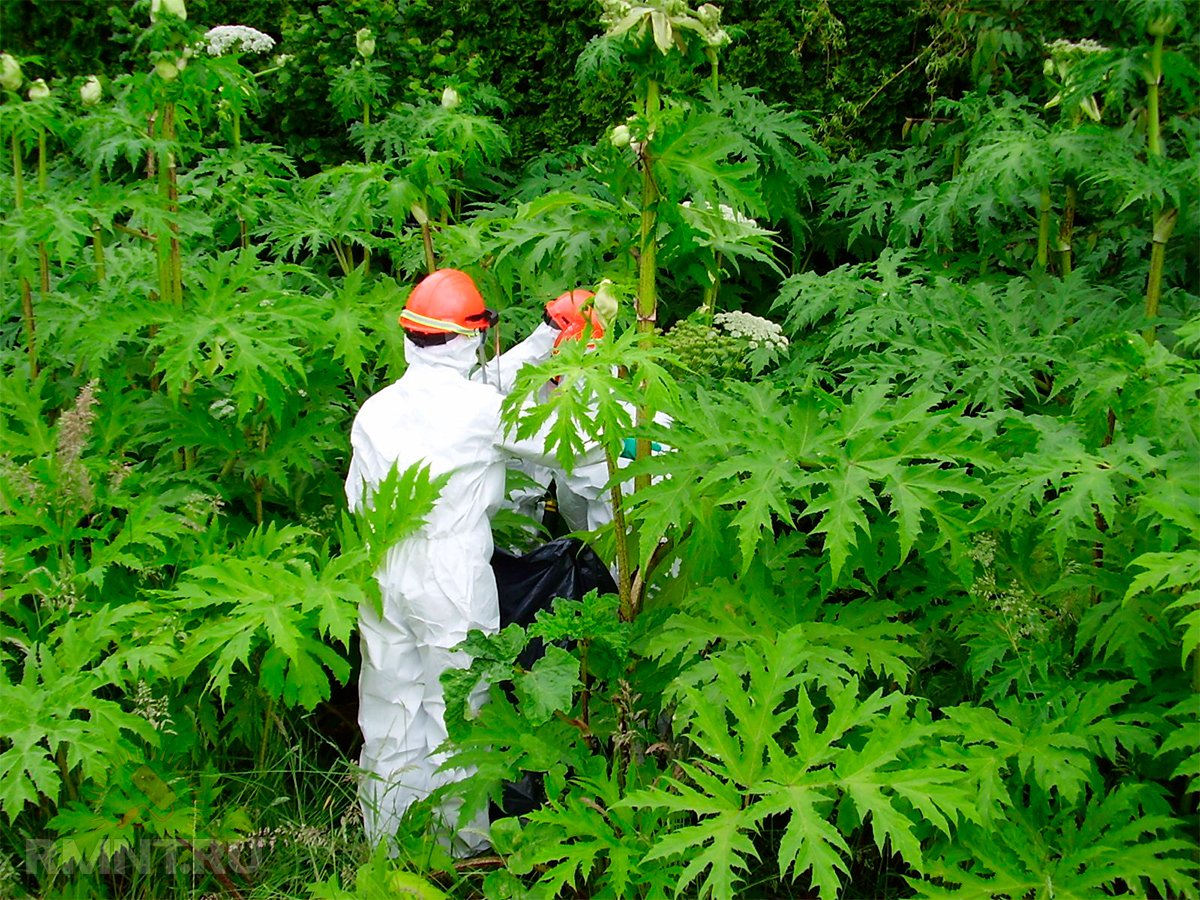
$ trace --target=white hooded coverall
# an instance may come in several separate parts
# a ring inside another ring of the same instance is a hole
[[[461,335],[442,345],[422,347],[405,340],[408,368],[399,380],[366,400],[356,417],[350,434],[353,453],[345,489],[351,509],[357,507],[394,466],[403,470],[417,463],[428,464],[433,476],[449,473],[449,479],[423,528],[391,549],[376,576],[382,588],[382,617],[370,606],[360,610],[361,658],[359,721],[362,733],[360,801],[369,842],[392,838],[408,805],[463,774],[436,771],[446,756],[433,752],[446,738],[441,673],[470,663],[466,654],[452,651],[475,628],[491,634],[498,630],[497,590],[490,563],[493,547],[489,518],[504,498],[504,461],[509,454],[548,463],[539,435],[526,442],[505,439],[500,426],[501,396],[493,386],[468,379],[476,360],[477,340]],[[487,847],[487,812],[457,831],[451,851],[468,854]],[[456,826],[457,805],[440,810],[452,829]]]

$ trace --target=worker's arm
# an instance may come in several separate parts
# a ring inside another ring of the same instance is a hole
[[[475,381],[484,382],[496,388],[502,395],[506,395],[511,391],[518,372],[523,365],[542,363],[551,356],[556,338],[560,335],[559,329],[549,324],[540,323],[528,337],[504,353],[472,372],[471,379]]]

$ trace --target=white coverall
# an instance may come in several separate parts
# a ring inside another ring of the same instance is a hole
[[[556,492],[559,513],[572,531],[594,531],[608,525],[614,518],[611,499],[611,490],[606,486],[610,478],[606,461],[601,457],[598,462],[581,461],[570,471],[559,471],[554,474],[558,484]],[[660,412],[655,415],[655,423],[669,427],[674,420],[668,415]],[[635,485],[631,480],[623,483],[621,487],[623,497],[631,496]],[[616,461],[619,469],[627,466],[633,461],[619,456]],[[623,403],[632,418],[636,416],[636,410],[631,404]]]
[[[468,380],[476,359],[477,340],[461,335],[442,345],[422,347],[405,340],[408,368],[400,379],[366,400],[356,417],[350,434],[353,453],[345,489],[351,509],[357,507],[394,466],[402,470],[418,462],[428,463],[433,475],[451,474],[424,527],[391,549],[377,574],[383,598],[382,617],[369,605],[360,611],[361,660],[359,721],[364,740],[359,766],[365,771],[359,788],[366,835],[371,843],[394,836],[406,807],[438,786],[463,776],[454,772],[435,772],[446,756],[433,752],[446,739],[441,673],[469,663],[467,655],[452,650],[472,628],[495,634],[499,624],[497,590],[490,563],[493,547],[489,518],[504,498],[504,461],[509,453],[548,463],[540,435],[523,442],[505,439],[500,426],[501,396],[493,386]],[[487,811],[456,833],[451,852],[471,853],[487,847]],[[458,806],[449,804],[440,812],[454,830]]]
[[[526,364],[538,364],[548,359],[553,351],[555,341],[562,333],[556,328],[542,322],[526,339],[472,373],[471,380],[487,382],[505,396],[511,392],[520,368]],[[544,497],[554,475],[551,469],[528,458],[509,459],[508,469],[519,471],[532,483],[509,491],[503,505],[536,522],[540,522],[544,508]]]

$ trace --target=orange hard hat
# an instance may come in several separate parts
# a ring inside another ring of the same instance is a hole
[[[486,306],[472,278],[464,272],[450,268],[437,270],[427,276],[413,289],[399,318],[400,323],[406,331],[424,335],[447,334],[475,335],[479,332],[495,325],[498,320],[498,314]]]
[[[586,325],[590,324],[590,336],[594,339],[602,338],[605,332],[602,321],[593,308],[587,303],[595,296],[591,291],[576,289],[562,294],[546,304],[545,311],[547,321],[558,326],[561,331],[554,342],[556,347],[564,341],[577,339],[582,336]]]

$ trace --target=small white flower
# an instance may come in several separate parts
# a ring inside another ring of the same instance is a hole
[[[50,90],[44,79],[39,78],[34,81],[30,87],[27,95],[29,100],[34,101],[39,101],[48,98],[50,94]]]
[[[17,60],[7,52],[0,56],[0,86],[9,91],[16,91],[20,86],[23,80],[21,68]]]
[[[376,45],[372,30],[368,27],[360,28],[356,33],[356,48],[358,53],[365,58],[368,59],[374,54]]]
[[[263,53],[271,51],[277,42],[271,36],[252,27],[241,25],[220,25],[209,29],[203,37],[207,43],[203,50],[210,56],[221,56],[229,52],[254,53]]]
[[[80,88],[80,97],[81,101],[84,106],[93,106],[99,103],[103,93],[103,88],[97,76],[93,75],[87,78]]]
[[[441,99],[441,106],[446,109],[450,110],[458,107],[461,101],[458,93],[452,86],[447,86],[444,90]]]

